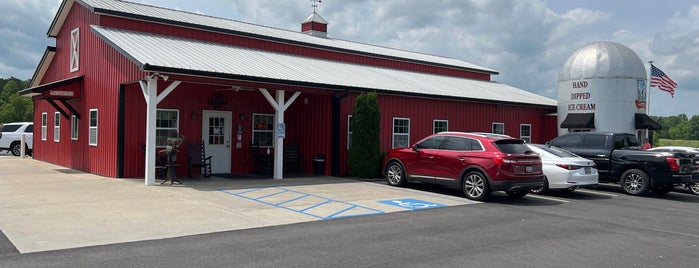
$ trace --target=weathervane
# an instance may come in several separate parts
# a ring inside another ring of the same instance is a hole
[[[312,1],[313,12],[316,13],[316,10],[319,5],[322,1],[323,0],[310,0],[311,3]]]

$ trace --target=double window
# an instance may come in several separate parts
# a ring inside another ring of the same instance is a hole
[[[90,109],[89,112],[89,145],[92,146],[97,146],[98,136],[98,110],[96,109]]]
[[[167,138],[179,133],[179,110],[173,109],[157,109],[156,114],[156,147],[163,147],[167,146]]]
[[[505,134],[504,127],[504,123],[494,122],[492,124],[492,129],[491,133],[496,134],[500,134],[504,135]]]
[[[448,120],[433,120],[433,134],[444,132],[448,131]]]
[[[54,142],[60,142],[60,119],[61,115],[59,112],[55,112],[54,115],[54,129],[53,133],[54,137]]]
[[[531,143],[531,125],[529,124],[521,124],[520,127],[520,139],[521,139],[528,143]]]
[[[410,129],[410,118],[393,118],[393,131],[392,138],[393,136],[392,148],[402,148],[409,147],[410,135],[409,137]]]
[[[78,126],[79,121],[76,115],[72,115],[71,120],[71,140],[78,140]]]
[[[252,143],[260,147],[273,147],[274,145],[273,141],[274,131],[274,114],[253,114],[253,139]]]
[[[46,141],[47,139],[47,113],[45,112],[41,114],[41,139],[42,141]]]

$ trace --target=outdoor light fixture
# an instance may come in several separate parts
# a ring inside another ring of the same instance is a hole
[[[196,119],[197,115],[195,111],[192,111],[191,113],[191,117],[192,119]]]

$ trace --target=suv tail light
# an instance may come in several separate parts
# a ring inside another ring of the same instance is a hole
[[[564,169],[569,170],[576,170],[582,168],[581,166],[575,165],[558,164],[555,165],[557,166]]]
[[[669,166],[672,172],[678,172],[680,168],[680,158],[668,157],[665,159]]]
[[[512,164],[517,162],[514,160],[503,158],[499,156],[498,156],[494,158],[493,157],[493,162],[494,162],[499,165],[508,164]]]

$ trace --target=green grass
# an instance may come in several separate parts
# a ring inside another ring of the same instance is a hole
[[[654,145],[654,147],[663,146],[687,146],[692,147],[699,148],[699,140],[676,140],[664,139],[660,139],[658,143],[659,144]]]

